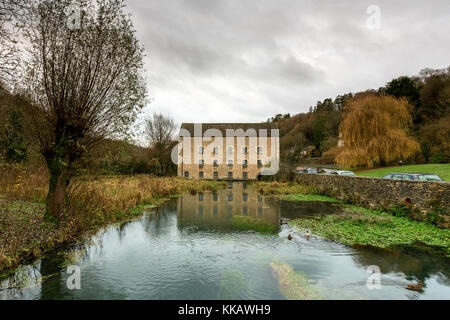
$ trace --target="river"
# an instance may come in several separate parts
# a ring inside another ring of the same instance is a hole
[[[84,244],[56,251],[31,264],[23,266],[10,278],[0,282],[0,299],[370,299],[450,299],[449,260],[417,252],[406,252],[402,250],[385,250],[368,247],[350,247],[312,235],[308,240],[302,232],[296,232],[287,224],[280,224],[280,219],[290,219],[312,214],[339,214],[339,206],[333,203],[311,202],[292,203],[261,196],[256,190],[243,183],[230,183],[227,189],[211,192],[187,194],[171,200],[161,207],[147,210],[139,219],[104,228]],[[425,281],[423,292],[408,291],[404,285],[420,280]],[[79,270],[80,290],[66,283],[76,283],[72,273],[67,273],[69,265]],[[379,268],[380,274],[369,273]],[[290,233],[294,239],[287,240]]]

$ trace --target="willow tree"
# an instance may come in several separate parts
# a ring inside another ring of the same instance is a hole
[[[39,142],[40,151],[45,159],[50,175],[46,209],[46,218],[59,222],[63,217],[67,188],[75,172],[75,162],[105,137],[114,138],[126,132],[145,102],[146,90],[142,75],[143,63],[143,49],[137,39],[129,16],[124,11],[124,3],[119,0],[82,0],[74,1],[40,0],[31,8],[30,15],[31,22],[26,29],[25,36],[30,45],[26,81],[28,93],[34,105],[30,110],[35,119],[35,129]]]
[[[406,99],[399,99],[389,96],[377,96],[373,94],[368,94],[362,96],[356,97],[346,103],[342,120],[340,126],[341,139],[344,141],[344,145],[337,155],[336,160],[340,167],[372,167],[376,165],[383,166],[390,162],[408,158],[414,155],[420,150],[418,142],[407,134],[412,123],[412,115],[411,117],[412,106],[408,103]]]

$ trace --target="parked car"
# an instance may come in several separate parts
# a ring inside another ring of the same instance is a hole
[[[410,180],[431,181],[444,181],[438,176],[439,175],[423,173],[425,174],[419,173],[391,173],[384,176],[383,175],[383,179],[397,179]]]
[[[442,178],[441,179],[438,175],[432,174],[424,174],[420,177],[419,178],[420,180],[433,181],[443,181]]]
[[[353,171],[348,171],[339,170],[335,171],[332,174],[340,175],[345,176],[356,176],[355,173],[351,172]]]
[[[296,172],[299,173],[317,174],[318,174],[317,170],[312,168],[308,168],[304,169],[297,169]]]

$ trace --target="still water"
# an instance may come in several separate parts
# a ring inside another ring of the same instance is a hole
[[[279,201],[261,196],[253,189],[241,183],[233,183],[223,190],[185,195],[169,202],[161,208],[149,210],[140,219],[106,228],[94,236],[87,244],[69,250],[57,251],[30,265],[22,267],[15,275],[0,284],[0,299],[288,299],[450,299],[450,270],[449,259],[422,254],[418,252],[390,251],[364,247],[349,247],[314,236],[307,240],[302,232],[296,232],[286,224],[280,224],[280,219],[289,219],[314,214],[339,214],[339,206],[332,203],[310,202],[296,203]],[[380,267],[379,288],[369,289],[367,283],[369,278],[368,267],[374,265]],[[74,284],[72,273],[67,273],[67,267],[72,265],[80,268],[80,289],[69,290],[67,283]],[[406,290],[404,285],[419,280],[426,282],[422,293]],[[287,238],[288,233],[294,237],[290,242]]]

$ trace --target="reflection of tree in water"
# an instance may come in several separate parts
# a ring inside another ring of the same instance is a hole
[[[35,262],[33,264],[21,266],[11,277],[0,282],[0,299],[33,299],[38,298],[46,300],[56,299],[64,299],[65,297],[61,293],[65,292],[66,284],[62,279],[62,275],[65,271],[67,266],[72,265],[81,264],[90,259],[90,250],[93,248],[98,248],[102,243],[91,246],[91,241],[85,241],[65,249],[53,252],[44,256],[42,259]]]
[[[126,238],[126,234],[128,226],[130,226],[130,223],[131,225],[133,221],[125,221],[127,222],[123,222],[117,225],[116,229],[119,241],[122,243],[122,241]]]
[[[450,259],[442,256],[431,254],[416,248],[407,247],[392,249],[384,249],[366,246],[356,246],[354,247],[358,254],[352,256],[355,262],[365,267],[372,265],[376,265],[380,267],[382,273],[403,273],[409,278],[420,280],[424,282],[433,275],[437,277],[438,282],[446,285],[450,285]]]
[[[330,202],[326,201],[294,201],[280,200],[276,198],[269,198],[265,199],[271,207],[276,208],[281,212],[281,216],[284,218],[294,219],[299,218],[306,216],[311,216],[333,214],[338,214],[342,212],[342,205],[339,203]]]
[[[63,299],[62,294],[63,292],[62,287],[63,283],[62,282],[61,267],[64,263],[64,257],[61,255],[54,254],[56,255],[50,255],[41,259],[40,268],[41,275],[45,278],[42,282],[41,287],[41,295],[40,299],[42,300]]]
[[[151,213],[143,218],[142,225],[146,233],[156,237],[158,236],[167,234],[167,228],[171,223],[172,220],[176,219],[177,211],[177,203],[176,199],[174,199],[169,201],[161,207],[154,208]]]
[[[35,263],[32,265],[19,267],[19,268],[14,274],[14,275],[6,279],[0,280],[0,300],[17,299],[27,299],[29,295],[28,294],[28,290],[35,290],[40,284],[42,278],[39,271],[39,265]]]

